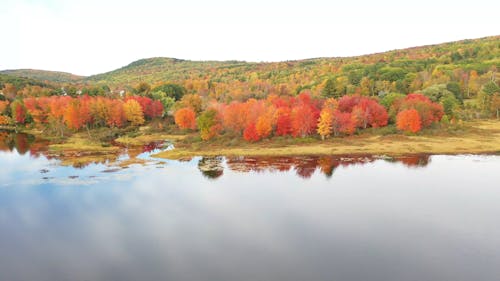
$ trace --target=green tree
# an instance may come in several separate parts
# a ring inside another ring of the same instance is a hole
[[[495,83],[496,82],[490,81],[484,85],[483,86],[478,94],[477,98],[480,106],[483,111],[483,112],[490,113],[492,108],[491,107],[492,100],[494,96],[500,94],[500,86]]]
[[[171,109],[172,109],[175,103],[175,99],[172,97],[168,96],[165,92],[161,91],[155,91],[151,93],[151,97],[155,100],[157,100],[161,102],[163,106],[164,111],[163,112],[163,116],[168,115],[171,113]]]
[[[151,90],[154,92],[159,92],[159,91],[163,92],[168,96],[174,98],[176,102],[177,101],[181,99],[186,93],[186,92],[185,88],[179,85],[170,83],[168,84],[161,85]]]
[[[387,110],[389,110],[391,106],[396,100],[405,98],[405,95],[398,93],[390,93],[385,95],[384,95],[382,99],[380,100],[380,104],[384,106]]]
[[[200,135],[203,140],[207,140],[210,139],[219,133],[219,132],[222,128],[218,115],[218,112],[214,109],[209,109],[200,114],[196,121],[198,127],[200,131]]]
[[[459,102],[455,97],[453,94],[448,94],[442,97],[441,96],[440,102],[443,106],[444,113],[448,116],[453,118],[455,109],[459,106]]]
[[[455,82],[451,82],[446,85],[446,89],[451,92],[452,92],[456,99],[462,104],[463,104],[463,97],[461,88],[459,83]]]
[[[436,84],[438,85],[433,85],[424,89],[422,92],[425,96],[429,97],[433,102],[438,102],[440,101],[442,97],[449,95],[455,95],[450,91],[448,90],[446,84]]]
[[[322,91],[322,96],[327,97],[338,97],[336,81],[336,78],[328,78],[325,83],[325,85]]]

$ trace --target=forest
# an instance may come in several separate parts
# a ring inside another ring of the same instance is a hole
[[[90,135],[94,128],[123,128],[136,129],[146,125],[161,131],[179,134],[199,134],[199,138],[204,141],[224,136],[255,142],[276,137],[304,138],[310,136],[323,139],[353,135],[366,129],[387,127],[408,134],[419,134],[429,128],[443,128],[448,125],[476,119],[500,118],[500,36],[432,45],[348,58],[325,58],[269,63],[253,63],[238,61],[190,61],[167,58],[155,58],[139,60],[119,69],[107,73],[86,77],[66,73],[37,70],[10,70],[0,72],[0,125],[21,130],[25,128],[37,128],[46,133],[62,137],[84,130]]]

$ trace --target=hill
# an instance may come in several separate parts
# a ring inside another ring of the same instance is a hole
[[[163,81],[181,81],[195,77],[204,76],[218,69],[230,67],[244,67],[250,65],[249,63],[237,61],[192,61],[173,58],[158,57],[143,59],[133,62],[128,65],[116,70],[101,74],[90,76],[84,80],[88,82],[106,83],[114,85],[121,84],[131,84],[143,82],[153,83]]]
[[[320,58],[292,61],[263,63],[236,61],[193,61],[168,58],[152,58],[139,60],[114,71],[88,77],[83,80],[89,83],[107,84],[112,87],[129,85],[134,86],[141,82],[146,82],[154,85],[170,82],[181,84],[190,92],[202,94],[211,94],[218,98],[230,92],[234,95],[241,95],[247,97],[266,95],[270,93],[293,94],[305,89],[309,89],[314,92],[320,92],[329,80],[332,94],[339,95],[361,92],[372,95],[381,91],[388,92],[394,91],[405,93],[422,89],[431,85],[450,82],[466,84],[470,76],[481,76],[500,68],[500,35],[483,38],[410,48],[354,57]]]
[[[36,79],[22,77],[14,75],[9,75],[2,72],[0,72],[0,89],[4,87],[5,84],[11,84],[18,89],[20,89],[29,86],[50,87],[48,84]]]
[[[162,57],[142,59],[116,70],[87,77],[83,77],[67,73],[37,70],[9,70],[1,72],[18,77],[26,77],[40,81],[52,81],[61,84],[72,84],[77,88],[94,86],[114,89],[135,87],[142,82],[150,83],[152,87],[166,83],[174,83],[184,86],[188,92],[208,96],[221,100],[244,99],[252,97],[264,97],[270,94],[295,94],[305,89],[309,90],[314,94],[325,94],[329,96],[339,96],[356,93],[367,95],[375,95],[382,92],[394,92],[407,93],[421,90],[437,84],[455,83],[465,97],[474,96],[483,85],[498,75],[497,71],[500,67],[500,35],[476,39],[472,39],[427,46],[423,46],[353,57],[319,58],[291,61],[275,62],[213,61],[193,61]]]
[[[26,78],[40,81],[65,83],[81,81],[85,77],[76,75],[70,73],[54,71],[41,70],[29,69],[17,69],[13,70],[6,70],[0,71],[0,74],[5,74],[18,77]]]

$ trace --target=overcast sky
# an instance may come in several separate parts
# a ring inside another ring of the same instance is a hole
[[[109,0],[1,0],[0,7],[1,44],[0,69],[30,68],[63,71],[84,75],[106,72],[128,64],[137,59],[160,56],[194,60],[222,60],[277,61],[309,58],[358,55],[395,49],[500,34],[500,23],[498,15],[500,1],[487,0],[457,1],[420,0],[414,1],[391,1],[387,0],[367,1],[358,0],[328,1],[316,0],[298,1],[248,0],[244,1],[216,0],[185,0],[171,1],[139,0],[135,1]]]

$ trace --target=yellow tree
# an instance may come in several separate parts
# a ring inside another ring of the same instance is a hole
[[[321,111],[320,116],[318,122],[318,126],[317,130],[318,134],[322,137],[322,141],[326,138],[331,134],[332,130],[332,122],[333,114],[332,110],[328,107],[326,107]]]
[[[123,104],[123,108],[127,121],[131,122],[132,125],[135,126],[144,124],[145,121],[144,116],[142,109],[140,105],[136,100],[130,99],[128,101]]]
[[[256,131],[260,138],[265,138],[269,136],[272,130],[272,121],[269,116],[265,115],[259,117],[255,126]]]

